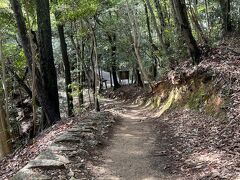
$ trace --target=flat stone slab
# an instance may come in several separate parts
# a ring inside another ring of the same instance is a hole
[[[48,147],[48,150],[55,151],[74,151],[77,149],[74,147],[68,147],[63,145],[59,145],[54,143],[52,144]]]
[[[26,168],[30,169],[34,168],[49,169],[64,169],[65,167],[65,163],[64,163],[60,161],[54,160],[40,159],[36,159],[31,161],[27,164]]]
[[[77,126],[75,127],[74,127],[68,130],[70,132],[88,132],[97,131],[98,129],[96,127],[92,126],[80,126],[82,127]]]
[[[69,142],[80,143],[82,140],[78,137],[74,136],[74,134],[69,133],[65,133],[67,134],[64,134],[55,139],[54,143],[55,141],[55,143],[64,142]]]
[[[112,122],[108,122],[105,117],[106,113],[102,115],[97,113],[93,113],[95,114],[90,115],[82,121],[75,125],[73,127],[66,131],[61,135],[55,138],[52,144],[48,146],[46,150],[42,152],[33,160],[32,160],[23,168],[11,179],[16,180],[48,180],[54,178],[43,174],[46,170],[50,170],[55,171],[58,173],[64,169],[64,172],[71,172],[70,166],[67,166],[67,164],[71,163],[69,159],[62,154],[66,154],[69,158],[78,156],[73,160],[77,159],[81,160],[77,163],[80,163],[83,157],[89,157],[90,151],[83,150],[102,144],[98,137],[105,134],[105,128],[108,129]],[[74,178],[72,175],[67,175],[63,175],[65,179],[69,179],[69,176],[74,180]],[[85,167],[83,162],[80,168]]]
[[[83,149],[78,149],[80,150],[72,151],[70,154],[71,157],[78,156],[89,156],[89,152]]]
[[[65,156],[59,155],[58,154],[51,152],[53,151],[45,151],[41,153],[39,154],[41,155],[37,156],[38,157],[34,160],[52,160],[59,161],[65,164],[67,164],[71,162],[67,159],[69,158],[63,157]]]
[[[51,177],[38,173],[35,172],[30,169],[24,168],[22,169],[15,175],[14,176],[14,177],[10,179],[12,180],[51,180]]]

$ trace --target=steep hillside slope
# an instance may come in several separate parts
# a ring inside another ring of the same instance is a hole
[[[121,88],[115,92],[106,93],[111,97],[123,99],[128,102],[140,103],[142,107],[151,109],[150,116],[155,118],[153,126],[154,132],[157,137],[155,144],[155,150],[163,152],[154,166],[156,167],[165,165],[164,173],[175,174],[179,177],[183,177],[187,179],[240,179],[240,173],[239,169],[240,137],[240,53],[234,48],[230,48],[225,43],[209,51],[197,67],[192,67],[187,61],[180,64],[178,68],[173,71],[169,72],[168,76],[155,85],[151,93],[147,92],[142,89],[132,86],[128,87],[126,86]]]

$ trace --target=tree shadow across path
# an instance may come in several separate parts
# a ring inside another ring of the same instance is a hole
[[[125,104],[124,102],[120,104],[119,103],[114,107],[110,111],[117,114],[121,119],[121,123],[117,125],[110,141],[106,147],[102,149],[102,154],[97,165],[92,165],[91,170],[92,168],[93,173],[97,179],[111,179],[115,180],[119,179],[140,180],[169,179],[175,179],[178,177],[165,169],[167,169],[168,162],[173,162],[169,157],[164,154],[168,142],[162,146],[156,146],[157,140],[157,135],[155,131],[154,132],[155,119],[149,116],[149,109],[135,105],[129,104]],[[168,128],[167,125],[163,125],[164,128]]]
[[[106,180],[156,180],[154,179],[187,180],[231,179],[235,180],[239,179],[239,171],[236,169],[239,163],[236,156],[230,154],[218,147],[218,139],[221,141],[217,135],[218,129],[214,126],[218,120],[198,112],[185,109],[173,109],[159,117],[155,118],[155,111],[143,106],[130,104],[123,101],[105,100],[106,109],[120,118],[119,122],[113,129],[106,146],[99,149],[94,162],[89,163],[89,168],[93,175],[93,179]]]

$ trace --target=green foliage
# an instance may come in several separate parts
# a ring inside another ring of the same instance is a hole
[[[1,23],[0,30],[0,34],[2,35],[7,35],[7,34],[12,36],[12,35],[16,33],[15,28],[15,23],[14,18],[8,7],[6,3],[2,3],[5,1],[1,2],[0,7],[0,25]],[[6,36],[4,37],[7,38]]]
[[[80,85],[80,84],[76,82],[74,82],[68,86],[70,87],[69,88],[73,89],[72,90],[71,96],[76,97],[78,97],[81,92],[82,92],[82,89],[79,89]]]
[[[58,17],[58,19],[60,22],[75,21],[81,18],[84,18],[91,17],[95,15],[99,6],[99,4],[98,0],[58,0],[53,6],[55,12],[59,12]]]

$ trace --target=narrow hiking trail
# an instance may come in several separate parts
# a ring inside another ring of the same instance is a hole
[[[160,161],[164,160],[161,154],[161,149],[156,150],[156,140],[157,138],[153,127],[154,123],[154,119],[150,115],[149,109],[137,105],[127,104],[123,102],[119,102],[109,101],[114,107],[110,110],[118,116],[119,116],[120,120],[119,124],[114,128],[113,136],[108,143],[107,147],[102,150],[102,154],[100,158],[101,163],[95,166],[91,167],[94,175],[97,179],[108,180],[116,180],[120,179],[133,180],[146,180],[165,179],[169,179],[163,172],[165,168],[165,163]]]
[[[88,168],[93,176],[92,179],[107,180],[205,180],[214,179],[212,180],[227,179],[238,180],[240,177],[238,154],[234,154],[229,152],[224,149],[219,148],[219,143],[225,140],[224,137],[218,135],[218,126],[214,123],[220,121],[203,113],[188,109],[174,109],[167,112],[160,116],[156,116],[158,110],[141,105],[132,104],[121,101],[105,99],[103,103],[107,112],[108,110],[119,119],[113,129],[109,139],[103,147],[97,150],[96,161],[88,164]]]
[[[141,105],[133,104],[124,101],[101,98],[101,104],[102,112],[97,112],[91,111],[80,118],[75,118],[70,122],[62,122],[59,127],[62,131],[56,131],[50,139],[47,134],[42,138],[49,141],[40,153],[33,158],[29,159],[28,164],[21,169],[13,178],[18,180],[33,179],[68,179],[72,180],[76,179],[97,180],[206,180],[236,180],[240,179],[239,158],[239,154],[227,150],[225,145],[222,149],[219,144],[227,139],[219,135],[216,124],[217,120],[202,113],[188,109],[182,108],[169,110],[159,117],[157,115],[159,110]],[[67,126],[64,130],[61,126]],[[34,149],[39,149],[36,145]]]

